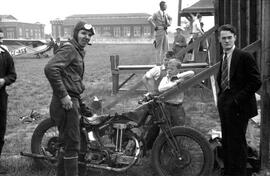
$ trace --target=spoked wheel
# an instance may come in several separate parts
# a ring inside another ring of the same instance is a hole
[[[35,159],[35,160],[39,167],[55,167],[57,164],[56,160],[58,148],[58,137],[59,133],[57,127],[54,122],[50,119],[45,119],[37,126],[33,134],[31,141],[31,152],[34,154],[38,154],[46,156],[51,158],[55,158],[55,162],[54,160],[38,159]]]
[[[108,165],[111,165],[109,166],[114,168],[113,170],[117,172],[123,172],[125,171],[136,163],[140,154],[141,150],[140,149],[139,139],[137,137],[133,132],[126,130],[123,135],[122,137],[121,144],[120,143],[116,144],[115,142],[115,138],[113,136],[112,140],[113,139],[114,150],[117,150],[114,155],[111,155],[111,160],[114,161],[114,162]],[[118,150],[121,148],[121,151]]]
[[[180,150],[180,155],[177,155],[176,151],[172,148],[164,134],[160,135],[156,140],[153,146],[152,153],[152,160],[153,166],[157,173],[161,176],[209,176],[211,173],[214,161],[213,153],[210,145],[203,135],[199,132],[194,129],[185,127],[175,127],[171,130],[177,142]]]

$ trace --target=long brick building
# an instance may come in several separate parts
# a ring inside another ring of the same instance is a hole
[[[122,13],[120,14],[85,14],[68,16],[63,20],[57,19],[50,21],[52,28],[52,35],[55,39],[56,37],[65,38],[70,38],[73,28],[77,21],[83,20],[91,24],[95,27],[96,34],[94,39],[102,39],[106,38],[121,39],[125,39],[148,38],[152,38],[154,31],[153,27],[148,23],[147,18],[151,15],[144,13]]]
[[[4,33],[5,38],[12,39],[17,39],[21,38],[26,39],[44,39],[44,29],[45,25],[44,24],[36,23],[31,23],[19,22],[14,16],[10,15],[0,15],[0,26],[2,29]]]

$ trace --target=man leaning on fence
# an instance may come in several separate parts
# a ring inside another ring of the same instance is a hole
[[[161,1],[159,5],[160,5],[160,10],[158,11],[148,18],[149,23],[154,27],[155,31],[155,37],[154,46],[156,50],[156,64],[161,64],[164,57],[169,48],[168,39],[167,27],[171,26],[172,18],[166,12],[167,6],[166,2],[162,1]]]
[[[164,57],[162,65],[157,65],[151,69],[146,72],[143,76],[142,80],[149,94],[155,95],[159,94],[158,87],[159,84],[161,80],[166,74],[166,70],[168,65],[168,61],[174,57],[174,53],[173,51],[169,51],[166,53],[166,57]]]

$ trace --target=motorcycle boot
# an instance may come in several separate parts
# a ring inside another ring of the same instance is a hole
[[[60,148],[58,156],[58,161],[57,165],[56,176],[65,176],[64,163],[64,153],[62,148]]]
[[[86,176],[87,172],[87,167],[85,163],[85,154],[79,154],[78,162],[79,160],[78,170],[79,176]]]
[[[78,171],[79,174],[77,175],[82,176],[86,176],[87,172],[87,168],[85,164],[82,164],[81,166],[81,164],[77,167],[80,167],[78,169],[79,173]]]
[[[78,156],[73,156],[75,157],[64,157],[64,166],[65,176],[78,176]]]

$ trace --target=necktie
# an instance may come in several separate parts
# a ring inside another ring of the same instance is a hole
[[[228,75],[228,63],[227,54],[226,52],[222,63],[222,68],[221,73],[222,71],[221,80],[221,88],[224,92],[229,86]]]
[[[167,24],[167,19],[165,15],[165,12],[163,10],[163,16],[165,23],[166,26]]]

